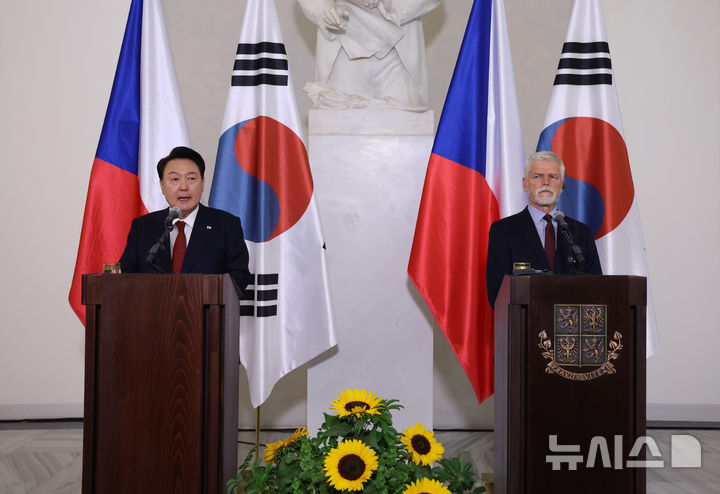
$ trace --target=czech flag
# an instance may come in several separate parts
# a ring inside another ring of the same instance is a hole
[[[536,150],[550,150],[561,156],[566,167],[565,187],[557,206],[567,215],[588,225],[594,234],[604,274],[649,276],[641,224],[621,119],[607,36],[599,0],[576,0],[562,51],[542,132]],[[659,344],[651,293],[648,286],[647,301],[647,357],[657,352]]]
[[[442,329],[469,378],[480,403],[494,392],[494,336],[493,313],[488,301],[485,279],[489,228],[494,221],[517,212],[527,203],[522,188],[524,156],[503,0],[475,0],[472,9],[440,121],[426,176],[409,264],[408,273]]]
[[[156,163],[176,146],[190,144],[167,37],[160,0],[133,0],[131,5],[109,102],[90,178],[77,259],[69,296],[70,306],[85,324],[85,308],[81,302],[82,274],[102,272],[103,263],[116,263],[123,252],[132,219],[140,215],[167,207],[159,186]]]
[[[249,268],[254,277],[241,297],[240,338],[240,360],[247,370],[252,404],[256,408],[268,398],[276,382],[285,375],[335,345],[336,340],[331,309],[324,243],[306,148],[296,104],[286,51],[274,2],[270,0],[248,0],[235,56],[210,197],[210,205],[233,213],[241,219],[249,253]]]

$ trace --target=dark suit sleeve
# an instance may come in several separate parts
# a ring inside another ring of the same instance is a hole
[[[505,275],[510,273],[512,264],[511,257],[511,251],[507,236],[504,233],[496,221],[491,227],[489,234],[488,254],[486,268],[486,278],[487,292],[489,303],[493,308],[500,287]]]
[[[139,272],[138,264],[139,266],[138,254],[139,244],[137,219],[133,219],[127,239],[125,249],[120,259],[121,271],[124,273],[135,273]]]
[[[239,218],[232,216],[226,238],[226,262],[225,271],[229,273],[234,283],[239,295],[247,286],[251,277],[248,267],[249,256],[243,233],[241,222]]]

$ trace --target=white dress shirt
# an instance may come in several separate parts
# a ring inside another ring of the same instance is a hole
[[[199,208],[197,205],[196,207],[186,218],[182,219],[177,219],[173,221],[173,225],[179,221],[184,221],[185,225],[184,229],[186,240],[186,247],[189,242],[193,227]],[[177,228],[173,228],[170,234],[170,252],[172,253],[178,233]]]
[[[549,214],[544,212],[530,204],[529,203],[528,210],[534,223],[543,248],[545,247],[545,234],[547,222],[544,217],[547,214],[554,215],[557,210],[555,207]],[[558,229],[557,224],[553,217],[552,221],[556,239],[556,247],[557,245],[557,233]]]

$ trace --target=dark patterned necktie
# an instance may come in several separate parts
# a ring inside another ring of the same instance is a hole
[[[172,272],[180,274],[186,251],[186,238],[184,230],[185,222],[179,220],[175,225],[178,231],[178,234],[174,244],[172,256]]]
[[[544,217],[546,221],[545,238],[545,252],[549,262],[551,268],[554,272],[555,266],[555,245],[556,241],[555,236],[555,230],[552,221],[552,217],[547,213]]]

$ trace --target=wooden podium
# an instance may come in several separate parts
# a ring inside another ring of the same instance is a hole
[[[238,339],[239,305],[237,296],[229,275],[177,274],[105,274],[83,276],[82,299],[87,311],[86,332],[84,424],[82,494],[172,493],[177,494],[222,494],[227,480],[235,475],[237,466],[238,368]]]
[[[645,493],[645,470],[637,464],[643,460],[645,448],[637,455],[632,449],[636,439],[644,436],[646,428],[646,338],[645,334],[646,278],[636,276],[548,275],[508,276],[504,279],[495,307],[495,492],[513,494],[523,493],[542,494]]]

